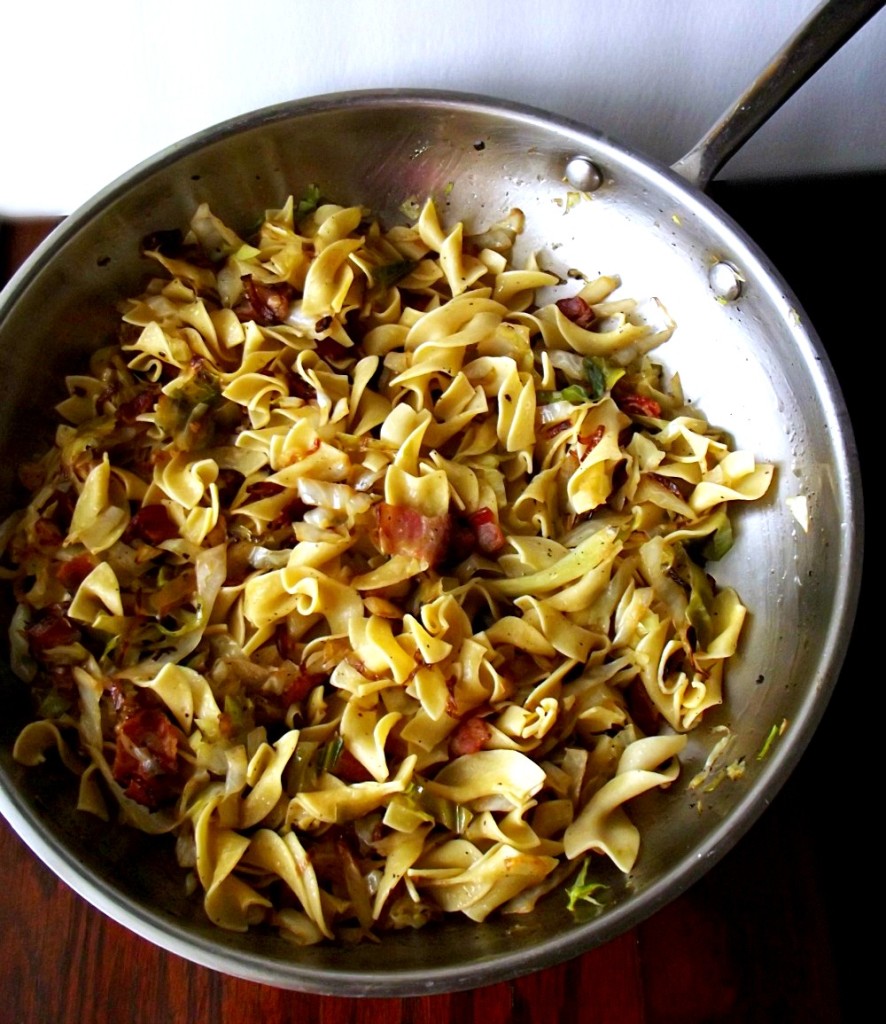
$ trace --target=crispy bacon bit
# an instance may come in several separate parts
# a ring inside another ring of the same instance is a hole
[[[556,306],[565,317],[583,329],[588,329],[596,319],[596,315],[590,305],[580,296],[574,296],[556,301]]]
[[[179,534],[179,529],[170,517],[166,507],[160,504],[142,506],[132,517],[126,529],[123,539],[128,543],[135,539],[139,539],[153,545],[158,545],[164,541],[176,538]]]
[[[578,441],[586,447],[585,455],[591,452],[601,441],[605,434],[605,427],[602,423],[590,435],[579,435]]]
[[[64,588],[69,592],[75,591],[94,568],[96,563],[90,554],[84,553],[59,564],[56,570],[56,576]]]
[[[365,767],[347,748],[343,748],[338,757],[332,773],[343,781],[349,783],[355,783],[372,781],[372,775]]]
[[[558,434],[572,426],[572,421],[567,419],[545,425],[539,432],[544,438],[553,438]]]
[[[647,476],[661,486],[665,488],[682,500],[684,497],[676,481],[672,478],[655,473],[649,473]]]
[[[244,296],[234,309],[235,314],[243,322],[252,320],[263,327],[284,321],[289,313],[293,289],[288,283],[266,284],[256,283],[250,275],[242,278],[245,292]]]
[[[459,716],[459,709],[458,704],[449,681],[447,681],[447,687],[449,688],[449,692],[447,696],[445,707],[445,713],[451,718],[457,719]],[[454,680],[450,682],[454,684]]]
[[[125,795],[152,810],[176,795],[181,790],[181,783],[178,754],[179,732],[162,710],[155,708],[144,708],[119,721],[116,729],[117,739],[113,773],[114,779],[123,786]]]
[[[484,507],[468,516],[479,547],[486,554],[496,554],[505,546],[505,538],[494,512],[489,507]]]
[[[38,544],[43,547],[56,548],[60,547],[64,538],[62,533],[57,525],[49,519],[42,517],[36,520],[33,527],[35,538]]]
[[[159,388],[153,388],[149,387],[139,392],[132,398],[120,405],[117,410],[117,419],[119,423],[129,424],[135,422],[137,417],[151,410],[159,395]]]
[[[70,619],[63,615],[57,606],[53,606],[47,610],[45,615],[26,628],[25,635],[28,641],[30,653],[35,659],[40,660],[42,655],[56,647],[68,646],[79,641],[81,635],[79,630]]]
[[[629,415],[637,415],[658,418],[661,414],[660,404],[654,399],[634,393],[621,394],[613,395],[621,411]]]
[[[229,714],[225,712],[221,712],[218,717],[218,724],[221,735],[227,739],[233,738],[236,733],[236,729],[233,720]]]
[[[463,719],[449,737],[449,750],[450,756],[455,757],[475,753],[480,750],[491,737],[493,731],[485,719],[476,714]]]
[[[263,480],[252,483],[247,486],[247,492],[251,498],[258,500],[274,496],[281,493],[285,489],[280,485],[268,480]]]
[[[296,494],[281,510],[279,514],[267,527],[272,531],[288,525],[293,522],[302,520],[308,507]],[[247,490],[250,499],[261,500],[281,494],[286,488],[270,480],[261,480],[248,485]]]
[[[316,397],[316,389],[301,376],[295,373],[289,372],[286,376],[287,383],[290,396],[299,398],[306,402]]]
[[[116,380],[107,380],[103,389],[98,395],[95,400],[96,409],[101,409],[107,403],[114,399],[117,394],[121,389],[122,385],[120,381]]]
[[[391,505],[382,501],[374,507],[377,524],[380,550],[387,554],[403,553],[427,562],[431,566],[439,565],[446,558],[452,533],[452,518],[449,514],[442,516],[426,516],[409,507]]]
[[[281,699],[285,707],[303,700],[318,686],[325,682],[326,677],[320,674],[308,672],[303,666],[299,666],[298,675],[290,682],[282,692]]]

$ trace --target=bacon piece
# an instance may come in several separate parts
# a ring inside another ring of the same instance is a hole
[[[132,398],[120,405],[117,410],[117,422],[129,424],[134,422],[138,416],[151,410],[160,393],[159,388],[146,388],[138,393]]]
[[[176,795],[181,789],[181,783],[178,753],[179,732],[162,710],[155,708],[142,708],[119,721],[116,728],[117,741],[113,772],[114,779],[123,786],[126,796],[152,809]]]
[[[40,660],[42,655],[56,647],[68,646],[79,641],[81,635],[79,629],[54,605],[45,615],[26,628],[25,633],[29,646],[30,653],[35,659]]]
[[[305,699],[315,687],[324,683],[326,679],[324,675],[308,672],[303,666],[299,666],[298,675],[286,686],[281,695],[281,699],[284,705],[287,706]]]
[[[288,283],[266,284],[256,283],[250,275],[242,278],[245,294],[233,311],[242,322],[253,320],[260,325],[267,326],[284,321],[289,313],[293,289]]]
[[[601,424],[596,428],[592,434],[588,435],[579,435],[578,440],[582,444],[587,448],[586,455],[596,447],[600,442],[605,434],[605,426]]]
[[[124,535],[124,539],[127,543],[136,538],[143,540],[152,545],[156,545],[179,536],[179,530],[176,524],[171,519],[165,506],[158,504],[142,506],[132,517]]]
[[[268,524],[268,530],[275,530],[294,522],[302,520],[309,507],[296,495],[282,507],[278,516]],[[270,480],[261,480],[247,486],[247,492],[250,499],[261,500],[281,494],[286,489]]]
[[[590,305],[578,295],[556,301],[556,306],[565,317],[583,329],[588,329],[596,319],[596,315]]]
[[[658,484],[666,489],[682,500],[684,500],[684,496],[682,493],[676,480],[656,473],[649,473],[648,476]]]
[[[479,547],[486,554],[496,554],[505,546],[505,538],[494,512],[489,507],[483,507],[468,517]]]
[[[316,397],[316,389],[297,373],[288,372],[286,377],[289,393],[292,397],[297,397],[307,402]]]
[[[450,718],[459,719],[459,706],[454,692],[456,681],[455,677],[450,677],[444,682],[448,691],[445,706],[445,712]]]
[[[661,414],[660,404],[654,399],[634,393],[626,393],[613,396],[621,411],[629,415],[638,415],[658,418]]]
[[[56,548],[60,547],[63,541],[64,537],[58,526],[48,518],[42,517],[35,520],[33,528],[36,541],[41,547]]]
[[[491,737],[493,731],[485,719],[477,715],[473,715],[462,720],[449,737],[449,751],[451,756],[455,757],[478,752]]]
[[[94,568],[96,563],[90,554],[85,553],[60,563],[56,571],[56,576],[67,591],[71,592],[75,591]]]
[[[551,439],[561,432],[570,428],[572,425],[571,419],[566,419],[547,424],[540,429],[539,435],[547,439]]]
[[[402,553],[419,559],[431,566],[439,565],[446,557],[452,532],[452,519],[451,515],[435,516],[426,516],[409,507],[391,505],[382,501],[374,507],[377,524],[380,550],[387,554]]]
[[[247,486],[247,492],[250,497],[257,500],[271,497],[280,493],[285,489],[282,486],[269,480],[263,480],[252,483]]]

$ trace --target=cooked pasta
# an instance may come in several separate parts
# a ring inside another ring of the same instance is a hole
[[[242,238],[201,205],[184,236],[164,233],[144,243],[158,273],[123,309],[118,343],[95,351],[87,372],[70,377],[53,450],[22,470],[32,500],[0,528],[1,570],[19,602],[10,629],[11,664],[35,694],[39,718],[20,733],[14,757],[36,767],[51,750],[80,778],[80,808],[152,833],[174,835],[184,880],[201,892],[207,916],[225,929],[273,926],[297,943],[315,943],[422,924],[454,911],[480,922],[494,911],[528,911],[594,854],[630,873],[642,843],[628,810],[634,796],[674,783],[687,734],[724,696],[724,666],[736,649],[746,611],[734,590],[718,587],[705,567],[731,546],[728,504],[761,497],[773,473],[685,403],[679,382],[647,357],[675,327],[658,301],[619,298],[616,276],[565,283],[530,258],[517,267],[512,252],[523,221],[519,210],[478,236],[444,225],[430,200],[414,222],[385,229],[365,210],[310,199],[267,212],[255,236]]]

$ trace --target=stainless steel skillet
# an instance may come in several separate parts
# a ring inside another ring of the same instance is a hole
[[[447,218],[462,218],[479,230],[516,205],[526,213],[527,231],[521,244],[554,270],[619,273],[629,294],[659,296],[680,326],[661,358],[681,375],[685,391],[710,419],[727,427],[740,445],[779,465],[777,487],[766,502],[739,517],[737,543],[717,575],[736,586],[753,612],[740,662],[729,678],[729,703],[696,734],[679,784],[636,807],[645,849],[635,874],[626,881],[612,875],[608,908],[590,919],[572,917],[555,896],[530,917],[390,936],[378,947],[296,950],[272,936],[222,934],[205,923],[198,905],[185,899],[171,855],[137,835],[109,831],[75,814],[69,781],[51,771],[23,771],[8,753],[28,710],[19,686],[6,671],[0,684],[0,810],[49,867],[99,908],[167,949],[232,974],[293,988],[350,995],[409,995],[477,986],[552,964],[605,941],[649,914],[691,884],[743,834],[774,796],[807,745],[839,672],[856,607],[861,559],[861,503],[857,460],[844,403],[822,348],[786,286],[752,242],[698,190],[762,117],[719,127],[676,167],[691,183],[586,128],[524,107],[449,93],[399,92],[340,94],[282,105],[229,121],[167,150],[116,182],[69,218],[33,256],[0,298],[0,421],[2,492],[14,504],[14,463],[38,444],[62,375],[113,329],[115,299],[134,292],[147,268],[138,258],[138,240],[154,229],[186,224],[197,202],[208,201],[217,214],[243,228],[254,213],[315,182],[330,198],[372,206],[391,222],[409,197],[434,194]],[[794,50],[811,70],[843,32],[835,19],[851,13],[856,28],[881,4],[837,2],[826,5]],[[702,796],[686,787],[713,745],[716,726],[728,726],[734,734],[729,760],[745,759],[745,776]],[[787,724],[763,760],[757,757],[772,728]],[[787,62],[781,98],[800,80]]]

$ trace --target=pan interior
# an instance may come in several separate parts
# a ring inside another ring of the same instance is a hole
[[[668,793],[636,801],[631,810],[645,837],[640,862],[629,879],[607,875],[611,905],[601,912],[566,913],[564,898],[554,895],[526,918],[445,924],[433,934],[403,933],[341,952],[323,947],[298,949],[271,935],[219,933],[205,922],[199,902],[186,898],[167,846],[139,835],[111,831],[73,812],[74,788],[53,766],[25,771],[11,761],[11,744],[29,712],[20,685],[4,665],[0,806],[33,849],[78,891],[122,922],[182,955],[230,973],[288,987],[341,994],[407,995],[471,987],[557,962],[612,937],[682,890],[733,843],[768,803],[801,752],[824,707],[844,652],[856,598],[853,566],[859,563],[857,469],[848,419],[831,372],[803,313],[755,247],[706,200],[676,178],[586,129],[511,106],[438,93],[339,96],[269,109],[198,135],[134,170],[66,221],[14,279],[0,305],[0,418],[4,511],[16,505],[15,464],[48,441],[51,406],[61,396],[60,381],[114,331],[116,299],[135,293],[149,269],[138,253],[139,239],[155,230],[186,225],[196,205],[205,201],[223,219],[245,232],[258,214],[315,184],[330,201],[371,207],[388,224],[403,220],[403,205],[432,194],[445,221],[464,220],[468,231],[480,230],[518,206],[527,218],[520,248],[566,279],[568,272],[620,274],[626,295],[659,297],[679,325],[673,339],[657,355],[670,371],[678,371],[687,397],[741,447],[778,466],[775,486],[763,503],[736,516],[737,545],[717,569],[718,582],[735,586],[751,611],[741,651],[728,679],[728,702],[693,735],[681,776]],[[724,725],[733,732],[729,760],[744,760],[744,776],[703,795],[688,788]],[[566,164],[576,154],[588,155],[602,173],[603,185],[585,194],[564,180]],[[725,261],[744,279],[739,299],[720,302],[709,284],[712,265]],[[755,757],[772,727],[790,725],[764,761]],[[808,525],[793,513],[805,505]]]

